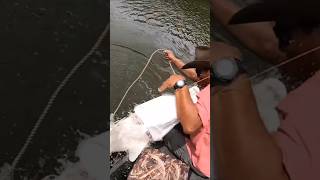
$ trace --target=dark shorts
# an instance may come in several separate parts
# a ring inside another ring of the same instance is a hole
[[[190,166],[189,177],[190,180],[195,180],[210,179],[204,175],[203,174],[203,173],[196,168],[194,166],[191,159],[186,146],[186,138],[187,136],[183,133],[181,125],[178,125],[170,131],[163,139],[165,146],[167,149],[164,148],[161,150],[166,151],[171,155],[173,155],[177,158],[181,160]]]

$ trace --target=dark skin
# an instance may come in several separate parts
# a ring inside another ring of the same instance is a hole
[[[270,135],[264,126],[258,112],[255,100],[252,92],[251,83],[245,74],[234,81],[230,86],[224,87],[215,87],[215,93],[212,98],[213,106],[213,113],[215,118],[214,129],[214,134],[215,149],[217,160],[217,171],[218,179],[231,180],[290,180],[282,163],[282,154],[280,149],[274,140],[272,135]],[[293,34],[294,43],[281,51],[278,47],[278,41],[272,29],[274,22],[254,23],[228,26],[229,20],[240,8],[228,0],[215,0],[211,2],[214,17],[231,33],[250,49],[258,55],[274,64],[280,63],[287,58],[295,56],[310,49],[320,45],[319,30],[315,30],[311,35],[297,30]],[[315,71],[319,69],[320,52],[319,51],[303,57],[281,68],[281,71],[292,77],[303,80],[310,77],[310,72]]]

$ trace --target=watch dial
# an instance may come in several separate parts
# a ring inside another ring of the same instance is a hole
[[[177,82],[177,84],[180,88],[181,87],[184,85],[184,81],[180,80]]]
[[[236,75],[238,71],[238,67],[235,61],[236,60],[226,59],[222,59],[224,60],[220,60],[215,63],[215,74],[220,78],[226,79],[228,80],[233,79],[235,75]]]

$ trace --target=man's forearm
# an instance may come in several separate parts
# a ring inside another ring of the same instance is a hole
[[[279,50],[279,45],[278,40],[273,30],[273,26],[271,22],[267,22],[251,23],[235,25],[229,25],[229,22],[233,15],[241,9],[240,7],[235,4],[230,0],[211,0],[212,12],[214,20],[220,23],[233,35],[239,40],[247,47],[253,51],[259,56],[268,60],[272,63],[277,63],[286,58],[284,53]]]
[[[215,20],[219,21],[222,25],[227,26],[231,18],[236,12],[240,10],[240,7],[239,7],[235,4],[229,0],[211,0],[212,12]]]
[[[230,86],[226,88],[216,88],[216,93],[212,96],[213,110],[213,117],[211,117],[214,121],[214,144],[217,161],[217,171],[218,179],[229,180],[271,180],[288,180],[288,179],[282,166],[282,158],[280,150],[273,140],[271,136],[267,131],[259,115],[249,79],[243,76],[237,80]]]
[[[176,90],[175,94],[176,96],[177,115],[179,119],[185,133],[191,135],[197,131],[202,125],[202,123],[198,114],[198,111],[195,105],[192,101],[189,90],[187,86],[183,87],[183,88]]]
[[[175,59],[172,59],[172,61],[177,68],[179,68],[183,73],[184,74],[190,79],[196,81],[198,80],[197,75],[194,69],[181,69],[185,64],[183,61],[177,58],[173,58]]]

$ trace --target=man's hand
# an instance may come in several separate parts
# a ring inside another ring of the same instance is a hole
[[[165,55],[166,59],[172,62],[173,61],[176,59],[177,59],[174,54],[173,51],[169,50],[165,50],[164,53],[165,51]]]
[[[162,84],[158,89],[159,92],[161,93],[167,89],[169,88],[173,88],[177,81],[181,80],[185,80],[184,76],[178,75],[174,74],[176,75],[171,75],[167,80],[162,83]]]
[[[183,74],[194,81],[197,81],[198,80],[197,75],[194,69],[181,69],[185,64],[182,60],[177,58],[174,54],[173,51],[169,50],[165,50],[164,53],[165,51],[165,58],[170,62],[168,63],[173,63],[176,67],[180,69]]]

